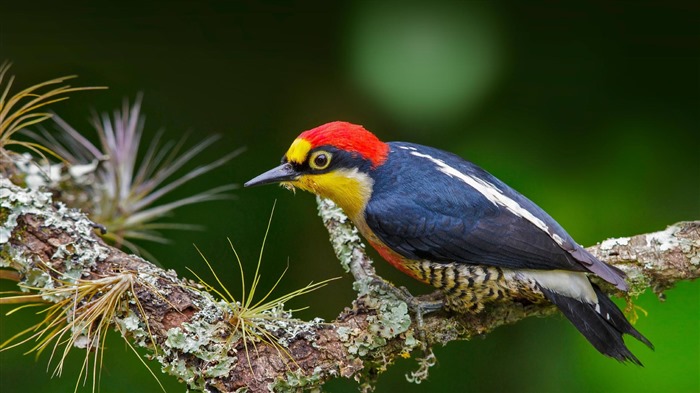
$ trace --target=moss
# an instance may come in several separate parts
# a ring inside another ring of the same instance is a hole
[[[635,270],[633,271],[627,272],[627,276],[626,281],[629,286],[626,296],[638,296],[645,292],[647,288],[649,288],[651,284],[651,279],[640,272],[640,271]]]
[[[12,211],[8,208],[4,207],[0,207],[0,223],[5,223],[7,220],[11,212]]]

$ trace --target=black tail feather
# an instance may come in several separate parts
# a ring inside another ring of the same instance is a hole
[[[545,297],[559,308],[562,312],[598,351],[622,362],[629,361],[641,366],[641,362],[637,359],[625,345],[623,339],[623,334],[629,334],[653,349],[653,345],[627,321],[623,314],[606,294],[601,291],[596,285],[592,284],[598,298],[598,304],[591,304],[559,294],[545,288],[541,288]]]

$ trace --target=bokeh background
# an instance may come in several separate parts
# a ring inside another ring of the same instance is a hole
[[[538,203],[585,246],[607,238],[659,230],[680,220],[700,219],[700,120],[699,7],[695,1],[628,1],[428,2],[174,1],[153,2],[127,1],[3,2],[0,8],[0,58],[12,61],[17,87],[68,74],[79,74],[78,85],[108,85],[110,90],[79,93],[53,108],[76,128],[95,138],[87,120],[92,110],[109,111],[143,91],[147,139],[164,127],[172,140],[189,132],[192,143],[208,134],[222,134],[222,140],[199,159],[202,163],[245,145],[248,151],[223,167],[170,195],[172,200],[212,186],[245,181],[277,164],[291,141],[301,131],[335,119],[361,123],[385,140],[405,140],[442,147],[476,162]],[[426,383],[411,386],[403,375],[417,367],[414,359],[403,360],[378,378],[377,391],[566,392],[700,392],[700,288],[695,281],[667,291],[664,303],[648,292],[636,302],[648,312],[636,325],[656,346],[654,353],[633,340],[628,343],[646,367],[627,366],[599,355],[562,317],[526,320],[470,342],[455,342],[436,350],[438,361]],[[206,232],[169,232],[171,245],[142,244],[165,265],[188,277],[185,267],[207,273],[192,244],[204,251],[234,293],[239,289],[237,270],[226,240],[229,236],[252,274],[273,202],[278,201],[263,261],[263,287],[268,288],[289,262],[279,293],[337,275],[343,278],[289,306],[312,306],[298,316],[332,319],[354,298],[350,279],[335,260],[311,195],[270,187],[234,191],[236,200],[187,207],[173,213],[172,221],[206,225]],[[72,392],[83,354],[77,349],[60,379],[46,372],[48,356],[22,356],[28,346],[0,353],[0,390],[4,392]],[[158,392],[158,385],[117,336],[107,341],[100,392]],[[27,312],[7,317],[1,307],[0,339],[5,340],[39,317]],[[429,291],[378,260],[376,266],[383,276],[418,293]],[[356,392],[356,383],[342,379],[325,385],[332,392]],[[171,377],[160,376],[169,393],[186,390]]]

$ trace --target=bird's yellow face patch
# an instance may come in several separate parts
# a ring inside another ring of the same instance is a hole
[[[369,176],[354,169],[340,169],[332,172],[321,174],[309,174],[300,176],[297,180],[283,183],[283,185],[290,185],[332,200],[353,220],[360,217],[371,195],[373,181]]]
[[[289,148],[285,156],[288,161],[296,164],[300,164],[304,163],[311,149],[311,143],[306,140],[302,138],[296,138],[293,142]]]

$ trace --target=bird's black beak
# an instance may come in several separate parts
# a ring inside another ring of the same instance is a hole
[[[244,187],[248,187],[288,181],[297,179],[300,175],[300,173],[294,169],[290,163],[285,163],[264,173],[250,180],[244,184]]]

